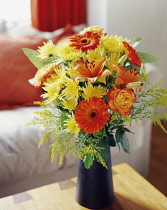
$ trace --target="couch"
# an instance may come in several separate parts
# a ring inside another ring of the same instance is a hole
[[[46,32],[41,37],[41,32],[38,34],[28,34],[28,37],[23,34],[20,36],[11,36],[11,31],[0,34],[0,47],[4,53],[0,53],[0,120],[0,197],[2,197],[21,192],[41,186],[66,179],[77,175],[78,160],[72,156],[66,157],[61,165],[58,164],[59,155],[55,155],[55,161],[51,163],[49,143],[45,143],[39,149],[38,146],[43,130],[42,128],[38,128],[35,126],[24,126],[34,117],[34,111],[40,110],[40,107],[34,106],[33,101],[39,99],[42,90],[33,88],[27,81],[27,80],[32,78],[36,71],[19,49],[22,47],[36,48],[49,38],[60,40],[64,35],[65,30],[57,32],[58,31],[52,33],[52,37]],[[134,124],[129,129],[136,134],[127,134],[130,142],[131,151],[130,155],[117,148],[111,148],[111,156],[113,165],[125,162],[132,166],[134,168],[142,175],[146,177],[148,173],[149,158],[151,131],[152,121],[145,121],[140,123],[140,127]],[[157,81],[160,76],[161,76],[156,66],[149,64],[147,70],[150,77],[153,82]]]

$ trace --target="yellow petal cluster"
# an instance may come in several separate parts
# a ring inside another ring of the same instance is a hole
[[[51,83],[47,85],[44,85],[46,86],[42,88],[46,91],[46,93],[42,95],[44,99],[45,98],[48,98],[48,102],[52,102],[59,97],[59,95],[61,88],[62,83],[59,79],[59,81],[57,81],[53,83]]]
[[[78,50],[73,47],[69,45],[69,42],[62,42],[58,44],[56,50],[56,54],[59,58],[60,61],[74,61],[80,58],[82,53],[81,50]]]
[[[65,98],[66,100],[70,100],[77,97],[78,99],[79,92],[79,88],[78,83],[67,77],[65,77],[64,80],[65,87],[62,91],[61,93],[61,97]]]
[[[101,98],[105,95],[106,95],[106,89],[100,86],[96,86],[92,87],[94,86],[90,83],[88,83],[87,87],[83,88],[82,89],[83,92],[82,97],[86,100],[87,100],[91,97],[95,97],[94,96]]]
[[[98,60],[102,58],[103,57],[102,52],[100,49],[101,48],[98,48],[94,50],[88,50],[87,53],[87,58],[89,62],[97,61]]]
[[[52,40],[49,40],[49,41],[45,43],[44,41],[44,45],[40,47],[39,46],[37,52],[38,50],[39,54],[37,57],[44,61],[48,59],[48,57],[52,56],[50,55],[55,55],[56,53],[56,47],[57,49],[56,45],[53,44]]]
[[[71,77],[73,77],[79,72],[77,70],[71,67],[68,68],[67,66],[66,70],[67,74]]]
[[[80,130],[77,123],[76,122],[74,116],[72,115],[73,116],[69,116],[69,119],[65,121],[65,125],[67,126],[66,130],[67,132],[71,132],[74,133],[74,136],[77,137]]]
[[[115,36],[102,36],[101,39],[102,46],[104,49],[109,51],[110,52],[114,52],[120,50],[118,51],[123,52],[124,50],[124,45],[122,44],[123,38],[124,37],[119,36],[121,37]]]
[[[70,111],[74,110],[78,103],[77,99],[75,98],[68,100],[61,99],[63,100],[62,103],[63,107],[66,109],[70,110]]]

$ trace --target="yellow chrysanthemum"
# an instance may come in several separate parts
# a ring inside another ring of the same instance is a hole
[[[56,47],[57,49],[56,45],[53,44],[52,40],[49,40],[49,41],[45,43],[44,41],[44,45],[40,47],[39,46],[37,51],[40,53],[37,57],[44,61],[48,59],[47,58],[51,55],[55,55],[56,53]]]
[[[58,66],[60,67],[56,69],[56,74],[52,74],[51,77],[50,76],[44,84],[45,85],[56,82],[56,81],[61,80],[62,80],[62,85],[64,82],[64,77],[66,77],[66,72],[64,66]]]
[[[67,73],[70,77],[74,77],[78,72],[77,70],[73,68],[69,68],[67,67],[66,69]]]
[[[118,51],[110,53],[108,57],[108,59],[106,63],[107,68],[112,72],[113,72],[112,64],[113,65],[118,65],[119,61],[121,55],[119,49]]]
[[[94,96],[101,98],[105,95],[106,95],[106,91],[105,88],[104,88],[99,85],[100,86],[96,86],[92,87],[94,86],[90,83],[89,82],[86,88],[82,88],[83,92],[82,97],[86,100],[87,100],[91,97],[95,97]]]
[[[95,61],[100,59],[105,56],[102,55],[102,51],[98,48],[94,49],[96,50],[88,50],[87,53],[87,58],[89,62]]]
[[[73,98],[73,99],[66,101],[67,100],[63,100],[62,105],[63,105],[65,109],[67,109],[71,111],[74,110],[75,107],[77,106],[78,102],[76,98]]]
[[[104,47],[106,49],[110,52],[114,52],[120,50],[120,52],[123,52],[125,48],[122,42],[124,41],[123,37],[113,36],[102,36],[101,39],[102,47]]]
[[[48,84],[44,87],[42,88],[47,92],[41,96],[43,96],[43,98],[48,98],[48,102],[51,102],[58,98],[60,91],[62,87],[62,83],[61,80],[59,80],[53,83]]]
[[[84,34],[85,32],[90,31],[97,33],[101,36],[105,33],[102,33],[103,29],[98,26],[90,26],[92,27],[88,27],[84,28],[81,32],[80,30],[80,34]]]
[[[60,59],[58,60],[63,61],[73,61],[73,62],[81,57],[82,53],[82,51],[74,48],[74,47],[69,46],[69,42],[62,42],[57,45],[56,55],[60,57]]]
[[[77,137],[80,130],[77,123],[76,122],[74,116],[70,116],[68,120],[65,121],[66,124],[65,125],[67,126],[66,130],[67,132],[71,132],[74,133],[75,137]]]
[[[79,90],[80,87],[79,87],[78,83],[69,78],[66,77],[64,81],[65,85],[65,87],[62,91],[61,96],[65,98],[66,100],[70,100],[74,98],[78,98]]]
[[[44,83],[45,86],[42,88],[47,92],[42,96],[45,98],[49,98],[48,101],[51,102],[58,98],[60,96],[60,92],[64,87],[64,82],[66,77],[65,70],[64,68],[59,68],[58,70],[57,68],[56,74],[53,75],[49,78],[48,78],[47,82]]]

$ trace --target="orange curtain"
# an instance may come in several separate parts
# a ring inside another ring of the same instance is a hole
[[[31,0],[31,16],[32,26],[37,29],[43,31],[53,31],[60,28],[64,27],[67,24],[76,25],[81,24],[85,24],[86,22],[86,0]]]

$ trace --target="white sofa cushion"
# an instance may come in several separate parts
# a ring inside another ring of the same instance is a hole
[[[60,170],[64,167],[70,167],[78,162],[73,156],[69,157],[64,160],[63,164],[59,165],[59,157],[58,153],[55,157],[55,161],[51,163],[51,154],[50,150],[49,143],[46,143],[41,146],[41,148],[37,148],[40,141],[43,130],[42,128],[38,128],[35,126],[24,126],[34,117],[34,111],[40,110],[40,107],[25,107],[21,108],[12,110],[6,110],[0,111],[0,126],[1,130],[0,135],[0,172],[0,184],[5,183],[13,183],[17,181],[31,176],[38,175]]]

